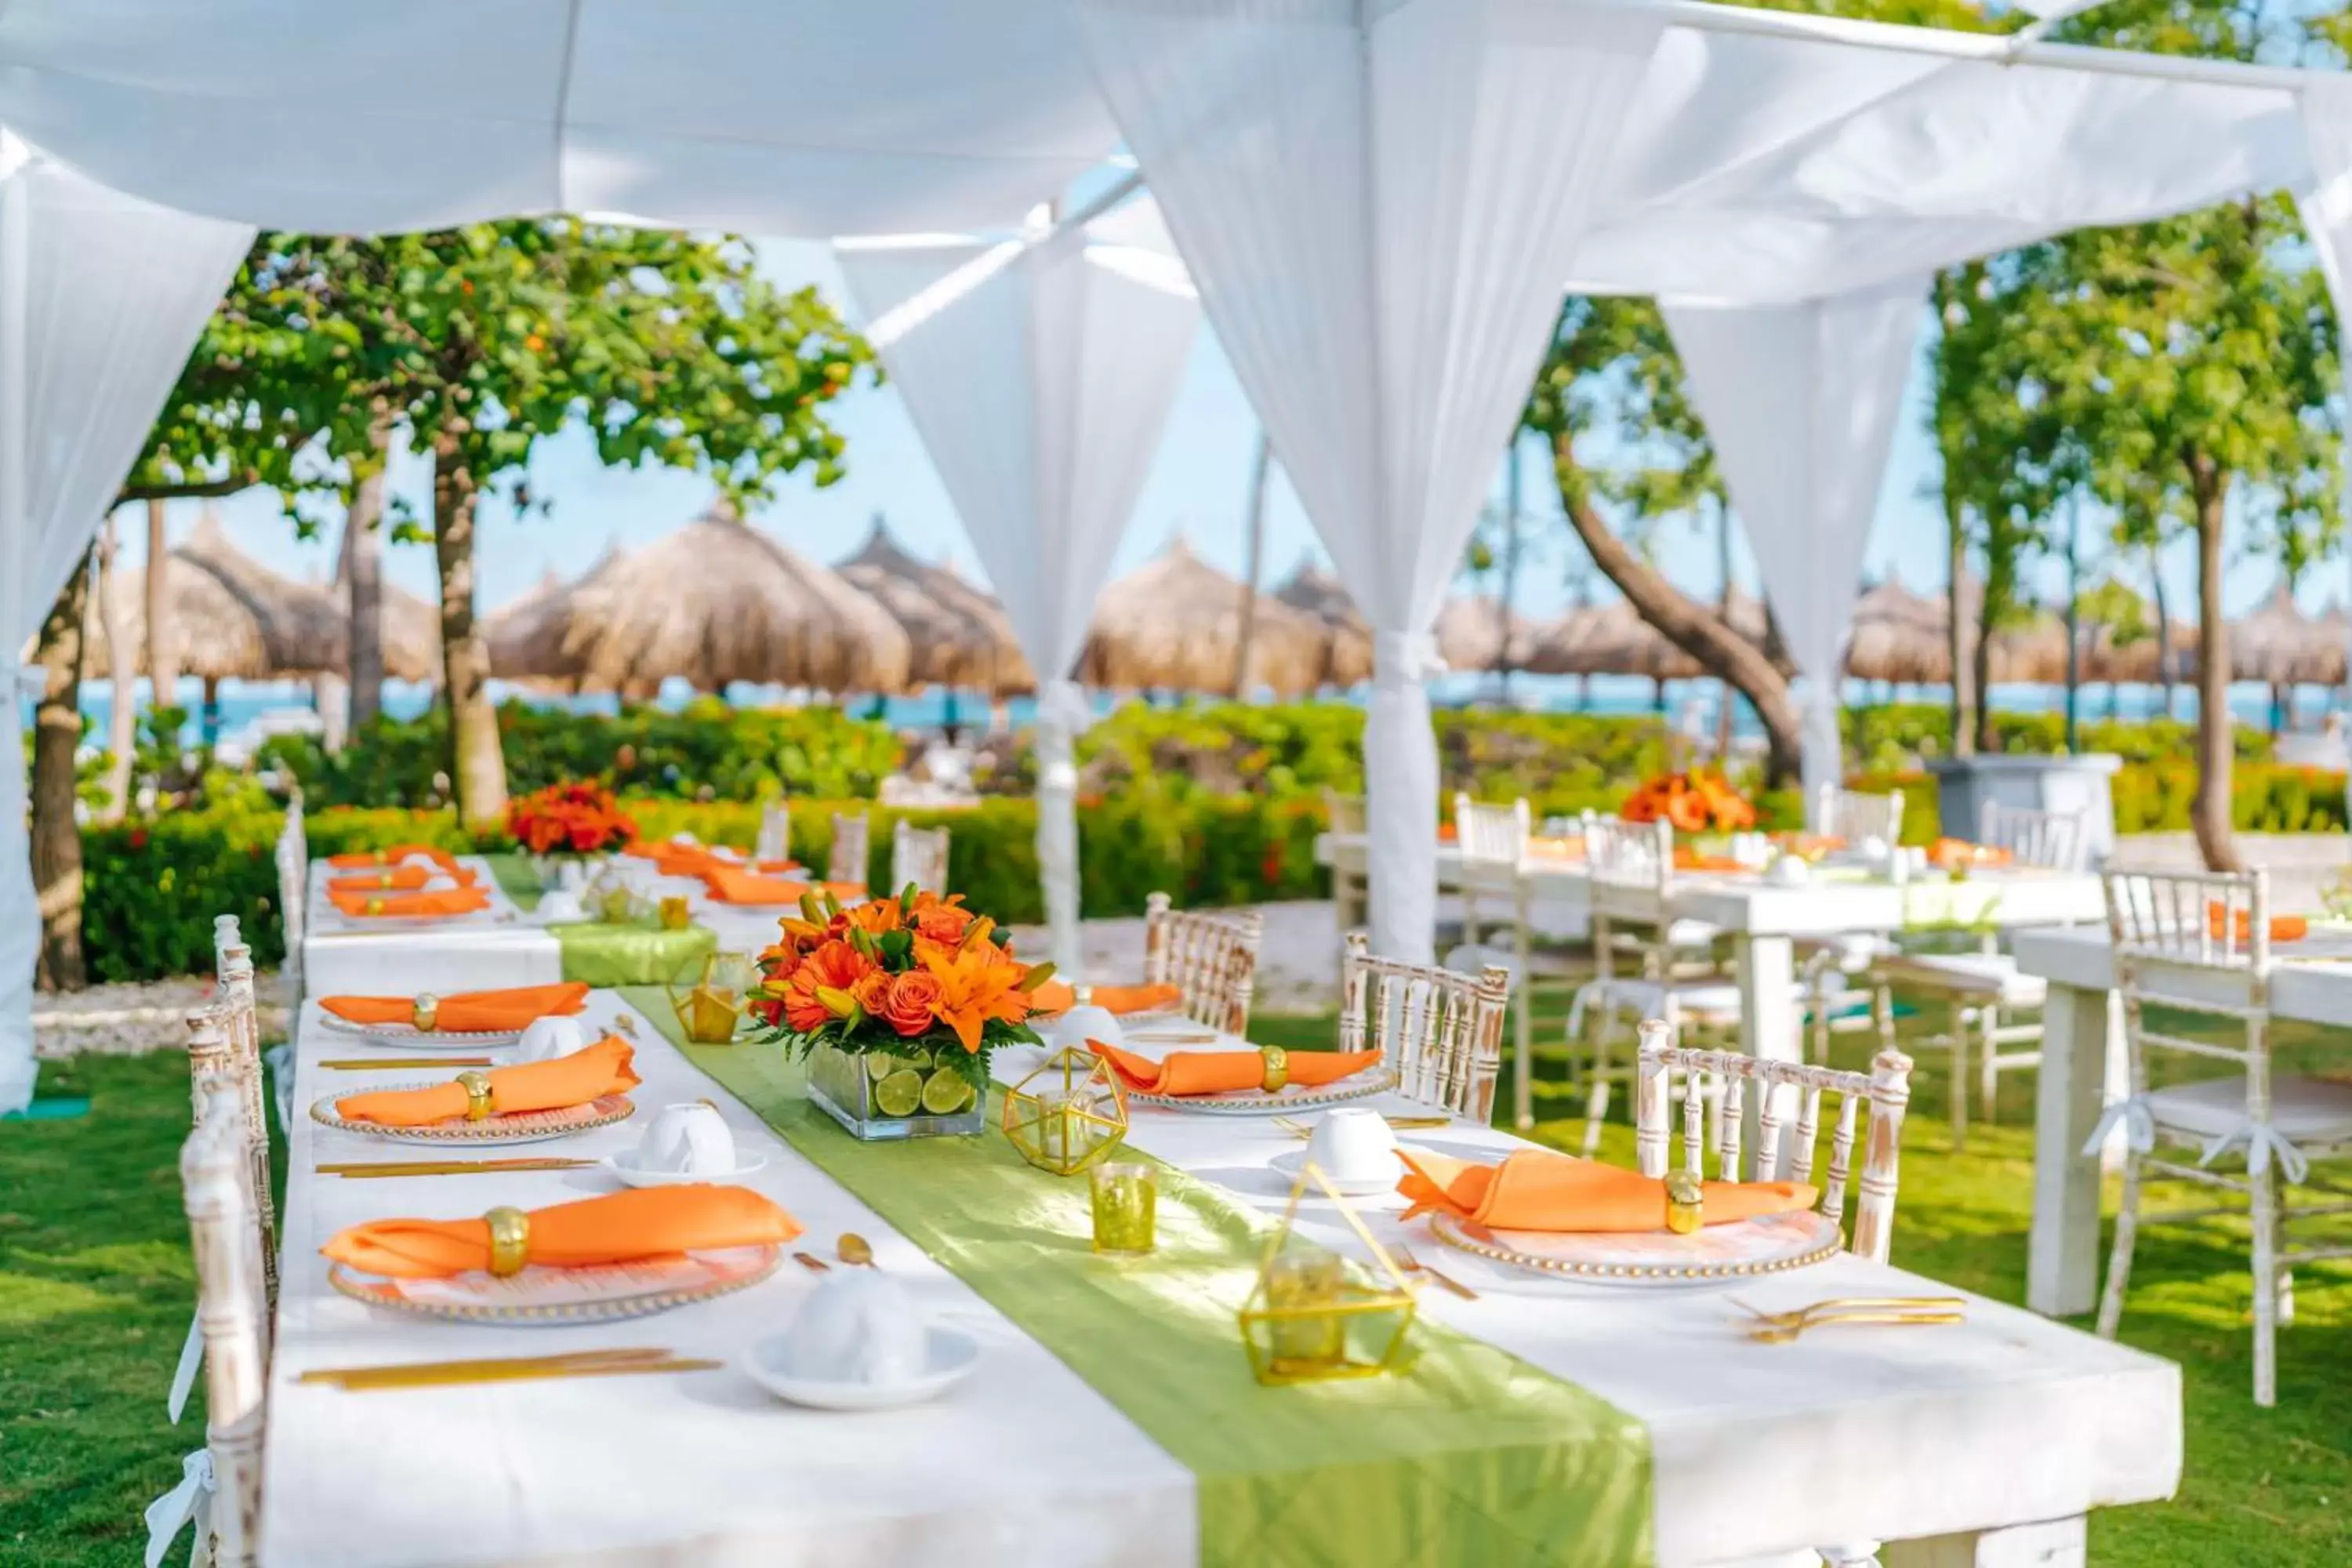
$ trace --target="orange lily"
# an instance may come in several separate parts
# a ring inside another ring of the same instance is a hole
[[[1029,1013],[1029,994],[1019,988],[1026,972],[1022,965],[1004,957],[992,944],[983,942],[952,952],[933,949],[922,954],[924,964],[940,983],[941,994],[934,1007],[935,1016],[953,1032],[969,1053],[978,1052],[985,1022],[992,1018],[1013,1024],[1024,1022]]]

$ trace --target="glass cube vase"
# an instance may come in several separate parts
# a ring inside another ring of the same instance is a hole
[[[914,1046],[907,1055],[845,1052],[830,1045],[818,1045],[806,1058],[808,1097],[856,1137],[864,1141],[891,1141],[921,1137],[980,1135],[986,1127],[985,1098],[964,1082],[968,1097],[955,1110],[942,1112],[925,1109],[921,1097],[928,1089],[937,1105],[944,1091],[931,1087],[942,1073],[954,1081],[962,1081],[954,1065],[939,1063],[929,1049]],[[903,1110],[909,1090],[917,1097],[911,1110]],[[961,1053],[961,1045],[946,1047]]]

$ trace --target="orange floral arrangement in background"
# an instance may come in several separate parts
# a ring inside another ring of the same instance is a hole
[[[824,1044],[847,1053],[937,1051],[980,1091],[987,1088],[989,1050],[1001,1044],[1041,1042],[1028,1024],[1033,993],[1054,973],[1051,963],[1025,965],[1014,956],[1009,936],[990,919],[963,909],[961,895],[943,896],[909,886],[902,894],[845,909],[830,897],[804,896],[799,917],[780,921],[781,939],[759,956],[766,983],[752,1008],[800,1055]]]
[[[638,832],[635,820],[621,811],[611,791],[594,784],[572,783],[551,785],[511,800],[506,811],[505,826],[519,846],[534,855],[588,854],[620,848],[635,841]]]
[[[1620,808],[1622,818],[1634,822],[1668,821],[1678,833],[1746,831],[1756,826],[1759,818],[1753,805],[1733,788],[1720,773],[1695,770],[1655,776],[1637,787]]]

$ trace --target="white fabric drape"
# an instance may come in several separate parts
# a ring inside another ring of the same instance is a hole
[[[1139,202],[1033,247],[973,241],[842,244],[836,252],[852,292],[872,323],[879,354],[911,414],[1041,686],[1034,739],[1039,773],[1037,848],[1055,963],[1074,984],[1083,980],[1072,742],[1091,714],[1085,694],[1069,678],[1197,336],[1201,308],[1150,203]]]
[[[1437,767],[1423,679],[1437,666],[1429,630],[1540,358],[1570,263],[1605,181],[1618,130],[1662,28],[1641,11],[1496,0],[1360,9],[1353,0],[1077,0],[1081,30],[1106,98],[1162,208],[1227,353],[1351,596],[1375,629],[1375,679],[1365,738],[1372,941],[1381,953],[1426,963],[1433,957]]]
[[[252,229],[175,212],[109,191],[35,153],[24,157],[0,188],[0,689],[11,721],[0,751],[0,1112],[23,1108],[32,1090],[31,984],[40,932],[28,862],[25,760],[17,731],[20,655],[80,560],[213,307],[251,241]]]
[[[1748,308],[1664,306],[1665,320],[1686,371],[1690,394],[1714,446],[1733,505],[1748,529],[1766,592],[1798,672],[1806,679],[1803,780],[1809,815],[1819,812],[1822,788],[1840,779],[1839,694],[1843,656],[1895,420],[1916,354],[1927,287],[1924,277],[1863,292],[1788,305]]]
[[[2300,118],[2313,173],[2313,184],[2296,193],[2298,211],[2311,241],[2340,325],[2352,322],[2352,82],[2336,76],[2317,80],[2299,95]]]

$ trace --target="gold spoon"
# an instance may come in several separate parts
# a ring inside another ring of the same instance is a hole
[[[856,1233],[851,1232],[841,1235],[836,1245],[836,1253],[843,1262],[851,1265],[877,1268],[869,1242]]]

